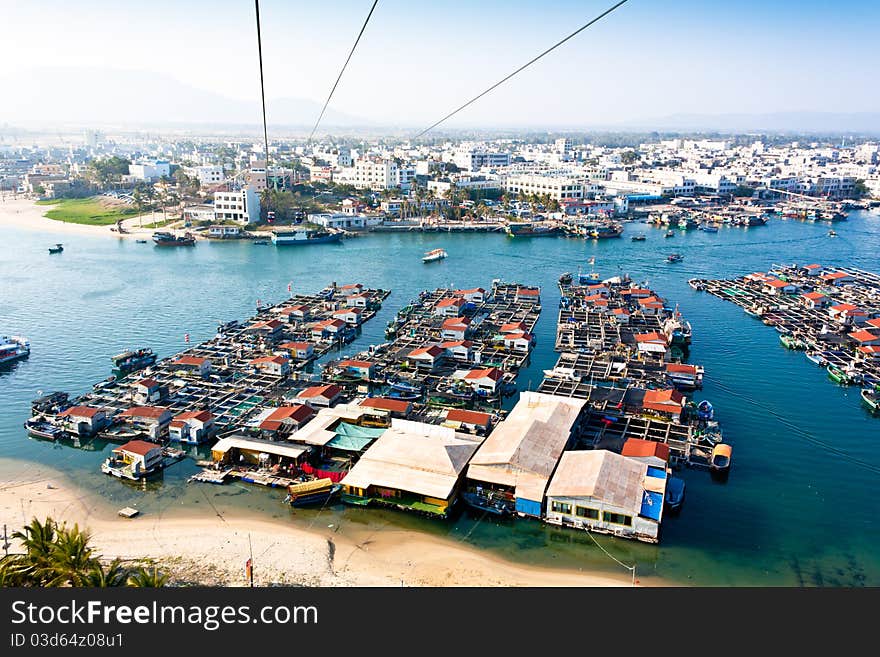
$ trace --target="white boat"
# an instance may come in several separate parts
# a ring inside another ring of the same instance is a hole
[[[2,336],[0,339],[0,365],[29,355],[30,351],[30,344],[28,340],[21,336]]]
[[[449,256],[444,249],[440,248],[441,249],[436,249],[426,252],[421,260],[425,263],[436,261],[444,259]]]

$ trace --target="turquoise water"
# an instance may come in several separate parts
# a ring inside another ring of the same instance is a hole
[[[664,240],[663,231],[629,223],[623,239],[598,242],[551,238],[511,239],[501,235],[383,234],[360,237],[341,244],[282,249],[239,243],[200,243],[194,249],[162,249],[128,240],[7,229],[0,250],[0,333],[28,335],[34,348],[30,358],[0,372],[0,481],[23,480],[41,464],[59,469],[114,508],[134,503],[147,514],[246,513],[298,524],[367,534],[389,526],[448,537],[517,561],[561,568],[622,570],[583,534],[526,521],[501,524],[464,513],[450,522],[432,521],[397,512],[336,507],[293,514],[281,504],[281,492],[236,484],[219,487],[184,483],[196,468],[192,460],[176,465],[144,487],[101,476],[98,466],[109,446],[96,443],[84,449],[27,439],[21,426],[38,391],[82,392],[110,373],[110,356],[128,347],[151,346],[163,357],[184,348],[185,332],[196,342],[212,337],[217,323],[251,315],[257,300],[273,302],[285,296],[288,282],[297,290],[313,292],[332,281],[393,289],[384,307],[349,352],[383,341],[384,324],[421,290],[445,285],[488,287],[494,277],[541,285],[544,311],[536,329],[538,341],[531,365],[520,376],[521,386],[535,388],[556,358],[553,347],[558,296],[555,281],[562,271],[576,272],[593,255],[602,277],[625,273],[644,281],[680,308],[695,327],[691,361],[706,365],[706,384],[701,396],[712,400],[728,440],[735,445],[733,469],[727,484],[714,483],[704,471],[684,471],[688,495],[680,517],[666,518],[660,547],[598,536],[600,544],[622,562],[638,562],[638,573],[684,583],[726,585],[880,585],[877,508],[880,422],[862,410],[857,389],[836,387],[802,355],[781,348],[777,333],[730,304],[687,287],[687,278],[732,276],[766,268],[772,263],[817,261],[880,270],[880,214],[852,213],[848,222],[835,226],[840,237],[827,238],[828,225],[781,220],[753,229],[724,227],[716,235],[694,231]],[[450,252],[447,260],[425,265],[419,260],[424,251],[440,246]],[[686,255],[682,263],[667,264],[664,257],[674,250]],[[64,241],[64,254],[48,256],[47,246]],[[646,231],[647,242],[630,242],[628,234]]]

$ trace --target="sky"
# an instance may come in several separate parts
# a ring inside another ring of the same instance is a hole
[[[449,126],[607,126],[683,113],[712,114],[788,112],[880,112],[878,35],[880,3],[875,0],[800,1],[756,0],[631,0],[457,116]],[[260,98],[253,0],[154,0],[138,3],[98,0],[0,0],[4,26],[0,47],[5,101],[0,100],[0,123],[33,118],[35,110],[25,102],[37,92],[52,93],[52,77],[66,79],[57,104],[40,100],[40,112],[63,118],[65,109],[94,103],[96,95],[118,93],[125,104],[136,105],[149,90],[115,83],[123,73],[132,82],[144,74],[160,75],[186,87],[250,103]],[[614,0],[524,2],[519,0],[380,0],[331,104],[335,110],[375,123],[412,126],[429,125],[612,5]],[[263,56],[270,118],[274,99],[294,97],[323,103],[373,0],[262,0]],[[162,112],[172,121],[185,114],[170,101]],[[73,85],[78,70],[87,71],[88,84]],[[212,107],[199,108],[209,119]]]

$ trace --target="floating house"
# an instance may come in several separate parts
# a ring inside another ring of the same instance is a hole
[[[673,389],[649,389],[644,391],[644,395],[642,399],[641,406],[643,411],[649,411],[663,415],[675,420],[679,417],[686,402],[683,394],[677,390]],[[635,393],[638,389],[632,389]]]
[[[666,467],[658,467],[606,450],[565,451],[547,488],[547,510],[545,520],[551,524],[583,529],[651,543],[659,543],[667,476]]]
[[[521,303],[529,303],[540,304],[540,292],[539,288],[522,287],[518,287],[515,294],[515,301]]]
[[[293,342],[286,342],[278,345],[279,349],[284,349],[289,355],[291,359],[301,361],[306,361],[310,359],[314,356],[314,344],[306,341],[295,341]]]
[[[142,432],[153,440],[159,440],[168,428],[173,417],[168,408],[152,406],[133,406],[115,416],[125,421],[133,430]]]
[[[457,317],[461,314],[460,311],[466,306],[467,302],[461,298],[456,297],[454,298],[447,298],[439,300],[434,309],[434,314],[447,317]]]
[[[669,460],[670,452],[668,444],[662,442],[631,437],[626,439],[621,450],[621,455],[635,459],[656,467],[666,468]]]
[[[451,428],[405,420],[394,419],[390,428],[384,431],[342,480],[343,489],[342,500],[348,503],[363,505],[374,503],[445,517],[455,501],[465,467],[480,444],[480,440],[471,435],[456,432]]]
[[[305,404],[312,407],[328,407],[333,405],[343,393],[343,388],[334,384],[329,385],[313,386],[305,389],[297,394],[296,401],[301,404]]]
[[[813,309],[826,307],[829,302],[829,298],[825,295],[819,292],[809,292],[801,295],[800,298],[801,302],[806,306]]]
[[[449,340],[438,345],[445,351],[447,356],[454,360],[466,362],[471,361],[473,342],[468,340]]]
[[[247,327],[246,332],[256,335],[262,336],[268,339],[274,339],[284,330],[284,323],[276,319],[266,321],[261,321],[252,323]]]
[[[212,364],[210,360],[211,359],[193,356],[181,356],[172,362],[171,366],[174,370],[192,374],[202,377],[207,377],[211,372]]]
[[[362,322],[362,314],[363,310],[360,308],[354,307],[356,308],[346,308],[335,311],[332,313],[332,317],[342,321],[351,326],[359,326]]]
[[[214,415],[205,409],[200,411],[190,411],[179,414],[172,419],[169,426],[169,440],[195,444],[203,442],[212,437],[215,431]]]
[[[277,439],[283,438],[302,427],[315,415],[315,411],[308,405],[294,405],[292,406],[283,406],[271,409],[258,418],[258,426],[264,438]]]
[[[445,355],[445,350],[436,344],[433,344],[415,349],[409,352],[408,359],[414,363],[418,369],[434,370],[443,360]]]
[[[469,330],[471,319],[464,317],[454,317],[446,319],[442,324],[441,329],[441,337],[446,341],[464,340]]]
[[[311,333],[312,339],[318,341],[333,341],[339,338],[347,326],[346,322],[339,319],[327,319],[316,323],[312,326]]]
[[[486,290],[479,288],[456,290],[452,293],[456,296],[464,298],[466,301],[477,304],[484,302],[486,297]]]
[[[358,403],[361,407],[379,410],[388,413],[391,417],[405,419],[412,413],[413,407],[412,402],[405,400],[381,397],[369,397]]]
[[[562,453],[571,444],[579,429],[586,400],[527,391],[523,391],[518,402],[505,419],[497,425],[473,457],[467,469],[465,499],[472,506],[505,514],[516,513],[522,516],[541,518],[546,487]]]
[[[123,472],[126,477],[134,479],[139,479],[162,467],[164,458],[162,448],[157,444],[141,440],[132,440],[112,450],[115,468]]]
[[[285,321],[290,323],[307,321],[311,315],[311,310],[309,306],[305,305],[296,305],[292,306],[286,306],[281,308],[276,311],[276,314]]]
[[[353,377],[365,381],[369,381],[375,378],[375,363],[369,361],[348,359],[337,362],[337,365],[342,371],[345,376]]]
[[[524,353],[528,352],[535,339],[531,334],[523,332],[506,334],[504,338],[504,345],[505,347],[514,351]]]
[[[279,441],[260,440],[237,435],[221,438],[211,449],[213,461],[218,464],[230,466],[270,467],[276,465],[283,468],[295,468],[300,466],[309,450],[308,446]]]
[[[443,425],[454,429],[460,431],[485,435],[489,432],[492,426],[492,416],[487,413],[463,409],[452,408],[446,411]]]
[[[468,370],[459,370],[453,373],[452,378],[458,380],[462,381],[476,391],[480,391],[490,394],[495,394],[502,383],[503,373],[500,369],[493,367]]]
[[[265,356],[250,360],[251,365],[256,371],[276,376],[287,376],[290,372],[290,361],[286,356],[278,355],[273,356]]]
[[[140,404],[148,404],[160,401],[167,395],[167,388],[163,386],[157,381],[151,378],[147,378],[136,382],[133,386],[133,397],[134,401]]]
[[[66,432],[74,435],[83,437],[93,435],[107,426],[108,420],[105,412],[103,409],[79,405],[69,407],[57,415],[62,421],[62,427]]]

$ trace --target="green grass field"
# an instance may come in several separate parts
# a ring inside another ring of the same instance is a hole
[[[38,205],[53,206],[44,215],[49,218],[63,222],[90,225],[110,225],[115,224],[117,220],[126,218],[136,214],[136,210],[128,206],[106,206],[97,196],[83,199],[56,199],[37,201]]]

